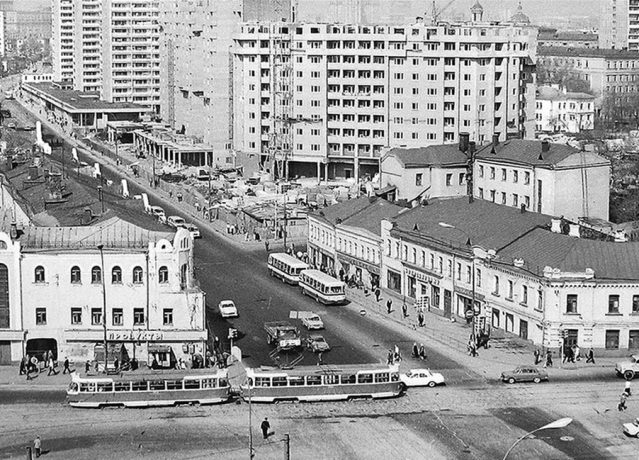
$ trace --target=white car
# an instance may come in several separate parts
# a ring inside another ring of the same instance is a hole
[[[632,437],[639,437],[639,417],[638,417],[631,423],[627,423],[623,424],[623,430],[624,434],[625,434]]]
[[[165,212],[162,207],[158,206],[151,206],[149,211],[151,215],[155,217],[159,222],[164,223],[166,222],[166,217]]]
[[[310,314],[307,316],[302,317],[302,324],[309,330],[317,329],[315,330],[323,329],[324,325],[322,320],[319,315],[315,314]]]
[[[233,301],[229,300],[224,300],[219,303],[218,307],[220,314],[223,318],[232,317],[238,317],[239,315],[236,307]]]
[[[426,386],[433,387],[437,385],[441,385],[445,383],[444,377],[439,373],[431,372],[430,369],[413,369],[405,373],[400,375],[400,380],[408,387]]]
[[[191,223],[187,223],[185,228],[189,231],[193,239],[201,238],[201,234],[199,228],[193,224]]]
[[[186,227],[186,222],[182,217],[178,216],[169,216],[167,219],[167,224],[173,228]]]

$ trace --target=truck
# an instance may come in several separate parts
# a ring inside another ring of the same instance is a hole
[[[630,360],[616,363],[615,369],[617,376],[625,378],[627,380],[632,380],[635,376],[639,374],[639,354],[635,354],[630,357]]]
[[[300,347],[302,346],[300,333],[297,327],[286,321],[277,321],[273,322],[268,322],[264,323],[264,328],[267,334],[267,344],[275,344],[280,350],[288,350]]]

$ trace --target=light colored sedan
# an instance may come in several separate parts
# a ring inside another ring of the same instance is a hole
[[[234,317],[238,317],[239,315],[236,306],[232,300],[223,300],[219,303],[218,307],[220,314],[223,318]]]
[[[639,418],[637,418],[632,422],[623,424],[623,432],[628,436],[635,437],[639,437]]]
[[[169,216],[167,219],[167,224],[173,228],[186,227],[186,223],[184,219],[182,217],[178,216]]]
[[[445,380],[442,374],[431,372],[430,369],[413,369],[405,373],[400,375],[400,380],[408,387],[413,387],[424,386],[433,387],[444,384]]]
[[[322,320],[319,315],[315,314],[310,314],[302,318],[302,324],[309,330],[316,330],[323,329],[324,325]]]

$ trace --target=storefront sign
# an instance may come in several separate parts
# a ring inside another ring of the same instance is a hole
[[[439,286],[440,280],[434,276],[414,270],[406,268],[406,275],[420,281],[425,283],[429,283],[435,286]]]
[[[108,340],[119,341],[160,341],[164,339],[164,334],[160,331],[151,331],[142,330],[138,331],[126,331],[108,332]]]
[[[456,286],[455,291],[459,294],[468,298],[471,299],[473,298],[473,292],[474,291],[463,288]],[[475,291],[474,296],[474,297],[476,301],[485,301],[485,296],[476,292]]]
[[[366,270],[373,274],[379,275],[380,273],[379,267],[348,255],[338,251],[338,257],[340,262],[344,262]]]

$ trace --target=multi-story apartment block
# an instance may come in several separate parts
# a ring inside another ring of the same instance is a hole
[[[540,28],[538,38],[538,46],[553,46],[575,48],[599,48],[599,43],[598,42],[599,38],[598,34],[590,31],[560,31],[555,28]]]
[[[110,102],[134,102],[149,106],[159,113],[160,87],[159,64],[159,30],[158,26],[159,0],[54,0],[53,5],[53,18],[52,49],[55,79],[71,82],[74,89],[82,91],[99,91],[104,99]]]
[[[594,128],[595,107],[594,109],[595,96],[586,93],[576,92],[569,92],[564,88],[549,86],[540,86],[537,91],[536,104],[536,132],[555,132],[578,133],[584,130],[589,130]]]
[[[599,41],[599,48],[606,49],[628,49],[629,19],[629,0],[600,0],[600,14]]]
[[[596,97],[597,108],[601,105],[604,96],[608,93],[615,93],[619,95],[627,95],[636,94],[639,89],[639,53],[625,50],[574,48],[552,47],[538,47],[539,59],[538,63],[548,69],[550,74],[566,74],[584,80],[590,85],[590,89]]]
[[[267,166],[270,159],[289,167],[288,175],[355,178],[376,171],[383,146],[421,147],[431,144],[454,143],[460,130],[468,131],[478,144],[489,142],[495,132],[502,139],[534,135],[534,63],[536,54],[536,29],[526,25],[484,23],[476,4],[473,22],[429,25],[421,21],[403,26],[285,23],[263,24],[246,22],[235,36],[234,134],[234,149],[260,156]],[[280,167],[276,174],[287,175],[285,168]]]

